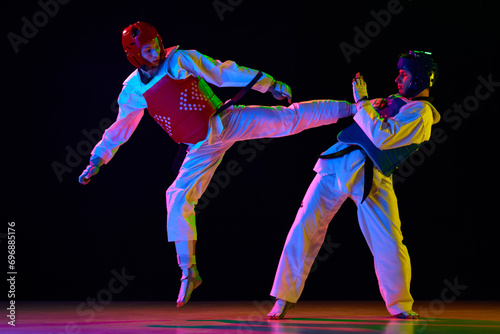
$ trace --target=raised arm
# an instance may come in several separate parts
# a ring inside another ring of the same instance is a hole
[[[177,57],[172,59],[172,71],[178,71],[185,70],[191,74],[202,78],[206,81],[219,87],[244,87],[257,75],[258,71],[253,69],[237,65],[235,62],[230,60],[222,62],[206,56],[199,52],[194,50],[177,50]],[[292,93],[290,87],[282,82],[274,80],[270,75],[263,73],[263,75],[253,87],[254,90],[264,93],[268,91],[272,93],[275,98],[280,99],[286,98],[291,102]]]

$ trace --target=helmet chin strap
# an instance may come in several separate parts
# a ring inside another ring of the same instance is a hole
[[[153,68],[148,66],[149,65],[143,64],[140,67],[140,69],[144,71],[145,72],[149,73]]]
[[[148,73],[149,74],[150,74],[159,68],[162,62],[162,60],[160,60],[157,66],[150,66],[146,64],[142,64],[139,68],[143,71]],[[152,64],[150,63],[149,63],[150,65]]]
[[[143,64],[139,67],[139,71],[141,79],[141,81],[145,84],[149,83],[157,73],[159,68],[159,66],[153,67],[154,68],[148,67],[149,66]]]

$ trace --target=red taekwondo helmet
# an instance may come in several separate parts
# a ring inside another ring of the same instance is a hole
[[[136,22],[124,29],[122,33],[122,45],[129,61],[133,65],[138,68],[144,65],[148,67],[152,67],[152,64],[142,57],[141,52],[141,47],[145,44],[150,42],[156,39],[160,48],[160,60],[164,59],[166,54],[161,37],[155,28],[151,24],[144,22]]]

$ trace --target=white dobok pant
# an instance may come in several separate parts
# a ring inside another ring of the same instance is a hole
[[[412,309],[413,299],[409,291],[411,275],[411,268],[409,255],[406,247],[402,242],[403,238],[400,227],[400,222],[397,201],[392,184],[392,178],[383,176],[380,172],[374,171],[375,177],[381,178],[379,190],[374,189],[361,205],[361,196],[352,196],[335,189],[334,185],[338,180],[334,174],[328,175],[317,174],[307,191],[284,246],[271,292],[272,296],[294,303],[298,300],[303,290],[306,279],[325,238],[328,226],[330,222],[345,200],[350,196],[357,205],[357,215],[361,230],[374,257],[375,271],[378,279],[379,287],[389,313],[395,315]]]
[[[224,154],[235,142],[245,140],[280,137],[296,134],[306,129],[334,123],[340,118],[352,115],[352,105],[344,101],[324,100],[311,101],[292,104],[288,107],[278,106],[274,107],[252,106],[236,106],[225,111],[220,116],[224,129],[211,145],[207,139],[198,147],[191,148],[187,154],[176,179],[166,192],[168,241],[174,241],[198,240],[195,219],[195,206],[209,184],[216,169],[221,162]]]

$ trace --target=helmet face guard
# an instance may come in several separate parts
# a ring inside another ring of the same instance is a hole
[[[158,32],[151,24],[144,22],[137,22],[124,29],[122,33],[122,45],[128,59],[132,65],[139,68],[146,65],[149,68],[153,68],[152,64],[141,55],[141,48],[146,44],[156,39],[160,48],[159,56],[162,61],[165,57],[165,52],[162,39]]]
[[[398,70],[404,69],[412,74],[412,81],[403,97],[413,98],[424,90],[433,86],[437,78],[438,70],[437,64],[433,60],[430,52],[416,51],[408,51],[410,52],[400,55],[400,57],[397,66]]]

